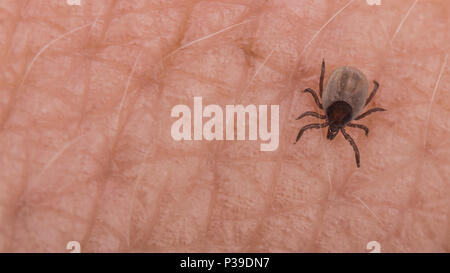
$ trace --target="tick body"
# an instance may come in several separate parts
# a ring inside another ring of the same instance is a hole
[[[315,91],[309,87],[303,91],[312,95],[316,103],[320,109],[324,110],[325,115],[320,114],[312,111],[308,111],[299,116],[297,120],[307,116],[312,116],[326,120],[324,123],[316,123],[307,125],[301,128],[296,139],[296,143],[307,129],[328,127],[327,135],[327,139],[333,140],[340,131],[350,144],[354,150],[357,167],[360,167],[360,157],[358,147],[350,135],[345,131],[345,127],[352,127],[364,130],[366,135],[368,135],[369,130],[365,125],[352,123],[353,120],[359,120],[374,112],[386,110],[382,108],[373,108],[361,114],[363,109],[372,99],[375,95],[379,86],[378,82],[374,81],[374,88],[368,97],[369,84],[366,78],[362,72],[356,68],[348,66],[338,68],[331,73],[327,82],[325,89],[323,89],[323,83],[325,71],[325,63],[323,60],[319,85],[319,95],[323,102],[321,102]]]

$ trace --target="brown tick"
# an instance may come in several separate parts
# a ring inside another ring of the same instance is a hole
[[[314,90],[310,88],[304,90],[312,95],[319,108],[325,111],[326,116],[312,111],[308,111],[300,115],[297,119],[298,120],[306,116],[311,116],[327,120],[323,123],[316,123],[307,125],[301,128],[297,136],[295,144],[299,140],[304,132],[309,129],[328,127],[327,135],[327,139],[333,140],[340,131],[353,148],[355,155],[357,167],[360,168],[360,157],[358,147],[350,135],[343,129],[347,126],[361,129],[365,131],[366,137],[370,131],[365,125],[352,123],[353,120],[359,120],[369,115],[374,112],[387,110],[380,108],[372,108],[361,114],[360,113],[363,109],[372,99],[375,95],[379,86],[378,82],[374,80],[374,88],[368,97],[368,81],[361,71],[353,67],[346,66],[340,67],[333,71],[329,77],[324,92],[323,89],[323,83],[325,71],[325,63],[323,59],[319,85],[319,94],[322,99],[322,104]]]

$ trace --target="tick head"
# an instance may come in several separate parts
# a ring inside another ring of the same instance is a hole
[[[338,127],[334,125],[330,124],[330,126],[328,128],[327,135],[327,139],[332,140],[335,138],[339,131],[339,127]]]
[[[332,140],[336,136],[339,131],[339,129],[345,127],[347,123],[351,120],[352,114],[352,110],[351,106],[347,103],[343,101],[336,101],[329,106],[326,110],[327,117],[329,124],[327,135],[327,139]]]

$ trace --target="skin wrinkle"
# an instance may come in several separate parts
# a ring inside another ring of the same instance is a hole
[[[207,219],[205,233],[209,234],[209,230],[211,230],[213,213],[215,208],[217,207],[218,199],[218,191],[220,188],[220,183],[213,183],[214,187],[212,191],[212,195],[211,200],[209,204],[208,214]],[[221,142],[215,145],[215,152],[213,153],[212,160],[214,163],[212,168],[213,170],[215,181],[217,181],[219,177],[218,172],[218,163],[220,163],[219,156],[220,153],[223,149],[224,144]],[[253,80],[259,72],[260,70],[266,63],[273,53],[273,49],[269,54],[264,60],[263,62],[255,72],[253,76],[248,83],[246,87],[240,92],[239,96],[236,100],[236,103],[240,103],[239,102],[250,86],[252,84]],[[204,240],[200,240],[201,246],[206,247],[207,238],[202,239]]]
[[[208,211],[206,223],[205,234],[209,234],[210,226],[212,221],[211,220],[214,215],[213,213],[215,209],[217,201],[218,196],[218,192],[220,188],[220,183],[213,183],[213,188],[211,192],[211,196],[210,201],[208,205]],[[224,149],[224,142],[219,142],[216,144],[214,144],[214,152],[210,155],[206,156],[207,160],[211,158],[211,161],[214,162],[212,168],[214,171],[214,178],[217,179],[218,177],[218,163],[221,163],[219,156],[220,152]],[[271,52],[256,71],[252,78],[248,83],[246,88],[242,89],[239,95],[236,99],[236,103],[239,103],[242,97],[245,93],[252,82],[254,77],[257,75],[261,68],[265,65],[267,61],[270,57],[274,51]],[[200,41],[214,36],[233,27],[235,27],[248,22],[254,21],[254,19],[245,19],[242,23],[233,25],[222,30],[206,36],[206,37],[195,40],[194,42]],[[199,240],[199,245],[205,247],[208,241],[207,237]],[[188,43],[189,46],[193,43]]]
[[[102,200],[108,183],[108,179],[112,175],[110,171],[113,164],[116,145],[119,136],[123,127],[121,128],[117,128],[117,134],[113,137],[109,153],[106,158],[108,158],[104,164],[102,169],[99,174],[95,179],[96,185],[98,196],[95,200],[94,204],[88,215],[89,223],[81,239],[80,244],[86,246],[90,246],[91,237],[94,237],[96,224],[102,220],[99,219],[99,212]],[[109,20],[105,20],[102,33],[107,33],[107,32],[111,25]],[[103,7],[101,10],[103,11]],[[102,39],[105,37],[104,35]],[[96,181],[97,179],[100,181]],[[120,117],[120,110],[119,115]]]
[[[138,55],[136,58],[132,69],[128,78],[125,90],[122,98],[117,116],[117,122],[116,120],[117,128],[118,128],[120,123],[120,119],[122,111],[123,106],[127,97],[129,87],[131,79],[133,75],[138,61],[140,56],[141,56],[141,52],[140,51]],[[137,176],[135,184],[133,188],[133,192],[131,197],[131,201],[129,217],[130,217],[130,224],[131,222],[131,216],[133,212],[133,209],[135,201],[136,188],[138,187],[141,177],[143,164],[142,163],[137,174]],[[126,246],[130,247],[130,238],[129,234],[127,237]],[[148,151],[145,151],[144,158],[144,162],[147,157]]]
[[[146,228],[142,235],[143,247],[148,246],[154,251],[163,251],[160,246],[150,243],[155,229],[159,223],[161,212],[162,214],[162,201],[164,197],[164,193],[168,193],[168,189],[171,185],[171,181],[168,179],[164,179],[162,188],[158,192],[154,204],[155,208],[153,213],[148,218],[145,225]],[[184,24],[182,24],[182,30],[177,40],[181,41],[184,34],[188,25],[187,23],[192,14],[193,7],[189,7],[187,10],[187,14],[184,18]],[[157,84],[158,88],[157,98],[160,100],[162,99],[164,86],[163,77],[160,77]],[[161,116],[165,114],[160,110],[162,109],[161,104],[156,104],[156,113],[159,113],[159,119],[157,120],[162,120]],[[161,57],[161,63],[164,68],[169,68],[165,64],[165,59],[167,58]],[[132,240],[130,237],[129,242],[133,248],[132,249],[140,248],[133,242],[130,241]],[[163,47],[161,50],[161,55],[164,56],[165,55]]]
[[[449,167],[438,162],[445,154],[436,151],[448,149],[450,143],[440,138],[448,129],[445,117],[449,102],[445,90],[450,81],[442,52],[437,56],[436,44],[449,44],[441,35],[423,45],[419,38],[423,32],[422,25],[439,27],[440,11],[447,2],[403,1],[378,7],[355,1],[333,3],[303,2],[222,2],[214,8],[215,3],[187,2],[182,5],[154,4],[138,6],[128,1],[116,1],[106,8],[97,2],[86,3],[82,13],[73,13],[81,7],[58,8],[65,16],[53,14],[57,0],[36,5],[33,1],[9,14],[8,20],[20,25],[10,28],[3,46],[3,89],[10,94],[24,93],[20,100],[2,101],[0,145],[0,169],[9,171],[1,174],[0,221],[7,223],[0,235],[0,251],[65,251],[66,242],[77,239],[85,252],[122,251],[168,252],[177,251],[343,251],[366,252],[365,243],[375,240],[380,241],[382,251],[448,251],[449,225],[449,186],[445,181]],[[352,65],[363,70],[369,81],[379,80],[380,90],[368,107],[386,107],[388,112],[368,117],[360,122],[372,128],[368,137],[359,129],[348,129],[360,149],[362,169],[355,170],[353,150],[341,135],[332,142],[324,141],[324,131],[307,132],[296,146],[291,145],[301,124],[294,120],[304,110],[317,109],[311,97],[302,94],[296,89],[310,87],[318,91],[321,58],[327,61],[326,81],[334,67]],[[195,91],[209,104],[280,104],[280,147],[273,154],[254,151],[253,142],[176,142],[170,139],[170,107],[180,103],[191,105]],[[26,14],[28,9],[38,14],[39,28],[19,19],[16,13]],[[10,70],[16,61],[26,59],[33,56],[25,63],[22,74]],[[28,194],[20,198],[10,198],[20,192],[32,181]],[[56,33],[50,24],[56,24],[73,34]],[[81,93],[73,92],[75,78],[80,76]],[[34,46],[22,45],[27,31]],[[358,24],[358,40],[348,36],[355,28]],[[283,18],[285,8],[296,15]],[[78,41],[75,37],[88,33],[88,37]],[[146,25],[146,18],[159,25]],[[154,30],[149,36],[142,28]],[[92,27],[70,32],[86,25]],[[392,16],[403,19],[399,24]],[[413,17],[420,10],[421,18]]]
[[[147,229],[144,233],[143,240],[149,240],[149,237],[152,233],[157,221],[157,217],[159,214],[159,212],[162,196],[164,192],[167,192],[167,188],[169,185],[169,183],[164,183],[162,189],[158,191],[156,199],[155,204],[154,204],[156,208],[154,213],[149,217],[149,221],[146,224]],[[160,81],[158,81],[157,86],[157,97],[160,101],[162,95],[161,91],[163,87],[163,83]],[[127,245],[132,249],[139,248],[139,246],[136,246],[134,242],[132,242],[131,233],[127,239]],[[162,111],[160,111],[161,105],[157,103],[155,107],[156,112],[162,115]],[[139,177],[136,181],[136,189],[133,187],[133,197],[136,193],[135,190],[137,191],[137,184],[140,180]],[[134,205],[134,197],[133,202],[131,206],[131,213],[133,213]],[[130,215],[130,221],[134,215]],[[146,162],[142,161],[141,166]],[[150,158],[149,160],[154,160],[154,158]],[[145,155],[144,160],[148,157]],[[130,226],[132,225],[131,221],[129,225]]]

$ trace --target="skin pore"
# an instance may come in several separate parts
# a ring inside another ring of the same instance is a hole
[[[382,1],[382,6],[369,5],[364,0],[344,1],[253,1],[249,0],[223,1],[81,1],[81,5],[69,5],[63,0],[46,1],[3,1],[0,11],[1,24],[0,171],[0,252],[68,252],[66,246],[69,241],[79,241],[82,252],[217,252],[369,252],[366,245],[377,240],[383,252],[450,252],[450,143],[448,139],[450,103],[449,21],[450,7],[448,1]],[[351,65],[364,72],[369,82],[376,80],[381,84],[378,93],[367,108],[382,107],[388,111],[371,115],[360,122],[371,129],[368,137],[358,128],[346,128],[358,145],[361,155],[361,168],[356,168],[353,150],[341,134],[332,141],[326,140],[326,129],[307,131],[296,145],[292,144],[301,126],[318,121],[314,116],[295,121],[305,110],[318,110],[311,96],[302,92],[308,86],[318,91],[321,59],[327,62],[325,82],[331,71],[340,66]],[[174,141],[171,137],[171,108],[178,104],[192,105],[193,96],[202,96],[204,104],[280,105],[280,136],[278,149],[273,152],[260,152],[258,141]]]

